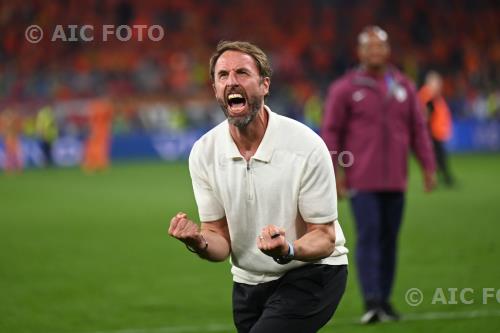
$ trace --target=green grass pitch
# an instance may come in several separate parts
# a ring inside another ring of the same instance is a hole
[[[0,175],[0,332],[71,333],[119,333],[232,332],[231,293],[231,277],[228,262],[216,264],[201,261],[166,234],[170,217],[181,209],[196,219],[197,215],[186,163],[137,162],[116,164],[106,173],[85,176],[79,169],[27,170],[24,174],[15,176]],[[452,164],[460,185],[452,190],[440,189],[429,195],[423,193],[419,173],[413,164],[403,227],[400,237],[399,268],[393,299],[396,306],[408,318],[402,322],[363,327],[356,323],[362,309],[354,262],[355,238],[352,217],[346,202],[341,202],[339,208],[340,220],[347,238],[351,263],[348,287],[334,319],[321,332],[493,332],[500,332],[500,299],[488,298],[487,304],[483,304],[482,288],[500,289],[500,155],[459,155],[453,157]],[[466,294],[469,305],[459,301],[455,304],[431,304],[436,288],[473,288],[473,293]],[[405,293],[410,288],[420,288],[425,298],[419,306],[413,307],[405,303]]]

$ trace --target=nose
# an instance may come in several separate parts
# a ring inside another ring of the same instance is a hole
[[[227,85],[232,86],[238,86],[239,84],[236,73],[234,71],[230,71],[228,75]]]

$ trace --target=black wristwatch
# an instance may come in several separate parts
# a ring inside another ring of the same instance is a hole
[[[287,254],[282,256],[274,257],[273,258],[275,262],[281,265],[283,265],[287,264],[293,260],[294,258],[295,253],[294,248],[292,243],[287,241],[288,245],[289,245],[289,249]]]

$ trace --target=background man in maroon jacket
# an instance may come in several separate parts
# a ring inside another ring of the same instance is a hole
[[[431,144],[414,84],[394,67],[388,64],[390,52],[387,33],[378,26],[368,26],[358,35],[358,54],[361,65],[334,82],[329,89],[321,132],[324,140],[331,151],[339,154],[344,151],[351,153],[354,160],[350,166],[340,171],[336,163],[338,195],[341,197],[349,194],[357,230],[357,243],[356,260],[366,311],[361,319],[362,323],[372,323],[382,321],[400,319],[390,304],[389,300],[395,274],[397,237],[402,218],[405,191],[407,184],[407,167],[409,151],[413,150],[423,170],[425,191],[429,191],[435,186],[435,164]]]

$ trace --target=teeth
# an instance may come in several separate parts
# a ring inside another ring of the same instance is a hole
[[[229,100],[235,98],[242,98],[244,97],[240,94],[230,94],[228,97]]]

